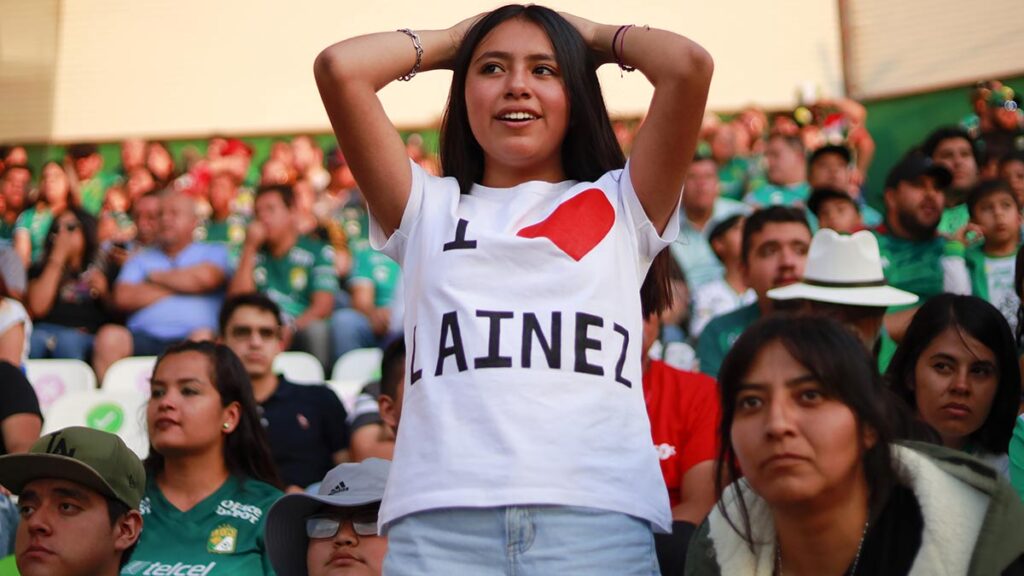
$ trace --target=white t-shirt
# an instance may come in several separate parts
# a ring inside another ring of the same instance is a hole
[[[1014,283],[1016,255],[1005,257],[985,257],[984,262],[989,301],[1005,316],[1011,328],[1015,333],[1017,322],[1017,311],[1021,301],[1015,292]]]
[[[412,513],[436,508],[553,505],[590,507],[628,514],[651,522],[660,531],[671,531],[670,509],[650,431],[642,390],[640,286],[655,255],[672,241],[679,228],[677,209],[662,238],[647,218],[625,170],[610,171],[594,183],[532,181],[504,190],[474,185],[470,194],[462,195],[454,178],[434,178],[413,163],[412,190],[399,228],[388,238],[371,217],[370,242],[402,265],[405,296],[406,377],[401,424],[380,518],[381,526]]]

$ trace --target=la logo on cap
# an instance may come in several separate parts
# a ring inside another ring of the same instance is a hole
[[[73,448],[69,449],[63,437],[59,433],[55,433],[50,439],[46,449],[46,453],[59,455],[73,458],[77,449]]]

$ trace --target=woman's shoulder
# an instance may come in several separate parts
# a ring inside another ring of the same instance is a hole
[[[263,508],[267,508],[283,495],[283,492],[278,488],[268,483],[252,478],[238,478],[238,492],[248,501],[258,505]]]

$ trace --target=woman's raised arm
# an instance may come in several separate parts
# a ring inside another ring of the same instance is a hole
[[[399,225],[407,202],[411,184],[411,172],[404,144],[385,112],[376,92],[392,81],[406,75],[448,67],[465,32],[475,19],[474,16],[446,30],[401,31],[377,33],[351,38],[324,49],[316,58],[314,72],[319,91],[339,144],[372,214],[389,236]]]
[[[696,43],[675,33],[642,26],[617,26],[600,24],[562,13],[578,29],[600,62],[613,62],[638,69],[652,83],[655,89],[647,115],[632,145],[630,159],[630,175],[637,194],[649,218],[659,231],[663,231],[677,205],[685,174],[695,152],[714,66],[710,54]]]

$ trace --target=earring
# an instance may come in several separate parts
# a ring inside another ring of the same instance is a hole
[[[226,422],[224,422],[222,426],[222,428],[226,431],[230,429],[230,423]]]

